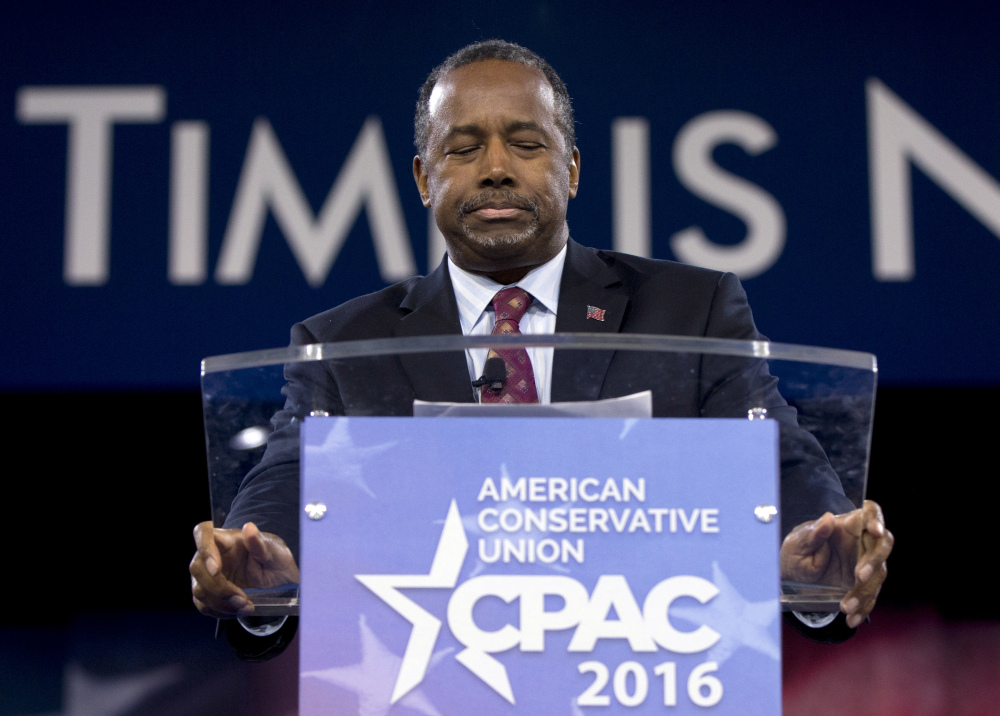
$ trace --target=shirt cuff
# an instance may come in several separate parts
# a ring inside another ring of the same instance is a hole
[[[796,618],[806,625],[812,628],[821,628],[829,625],[837,618],[837,613],[809,612],[793,612]]]
[[[287,616],[277,616],[273,617],[238,617],[237,620],[244,629],[251,634],[258,637],[270,636],[280,630],[287,620]]]

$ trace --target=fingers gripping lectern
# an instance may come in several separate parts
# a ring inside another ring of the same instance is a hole
[[[801,631],[825,629],[854,580],[858,541],[800,539],[804,526],[826,514],[846,515],[863,505],[877,374],[873,355],[770,343],[655,336],[558,334],[545,336],[431,337],[315,345],[209,358],[203,362],[203,395],[214,526],[234,530],[249,522],[287,544],[302,576],[297,584],[273,584],[263,568],[233,575],[254,605],[254,618],[226,624],[264,641],[298,617],[301,714],[586,713],[597,706],[604,711],[780,714],[780,612],[790,612]],[[479,405],[468,351],[498,347],[549,350],[551,405]]]

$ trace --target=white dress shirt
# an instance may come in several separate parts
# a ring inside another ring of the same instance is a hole
[[[448,268],[456,298],[463,335],[470,336],[491,335],[495,324],[495,316],[492,300],[500,289],[515,286],[528,292],[534,299],[519,323],[521,333],[527,335],[555,333],[560,283],[567,252],[565,245],[558,254],[547,262],[533,269],[517,282],[506,286],[483,276],[468,272],[458,266],[448,257]],[[551,370],[554,351],[553,347],[528,347],[526,350],[533,369],[539,402],[546,405],[551,402]],[[488,348],[467,350],[470,380],[476,380],[482,373],[488,353]]]

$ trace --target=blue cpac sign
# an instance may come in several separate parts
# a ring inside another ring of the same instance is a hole
[[[758,521],[755,506],[775,503],[777,492],[776,426],[771,421],[527,419],[309,418],[303,431],[303,499],[329,508],[323,515],[302,513],[302,594],[300,708],[303,714],[385,712],[395,703],[422,713],[581,713],[581,707],[599,706],[612,713],[659,712],[666,706],[685,713],[770,714],[780,712],[780,654],[777,552],[779,523]],[[483,447],[483,419],[496,434],[519,435],[517,452],[505,454]]]

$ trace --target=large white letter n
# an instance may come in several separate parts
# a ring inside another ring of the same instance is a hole
[[[362,206],[366,208],[381,276],[388,283],[416,274],[416,267],[380,121],[374,115],[366,120],[319,214],[315,218],[269,122],[262,117],[255,121],[215,274],[220,284],[245,284],[251,280],[267,211],[271,210],[309,284],[315,287],[322,286]]]
[[[910,281],[915,273],[910,166],[911,162],[993,233],[1000,238],[1000,184],[878,79],[870,78],[866,84],[872,238],[873,274],[879,281]]]

